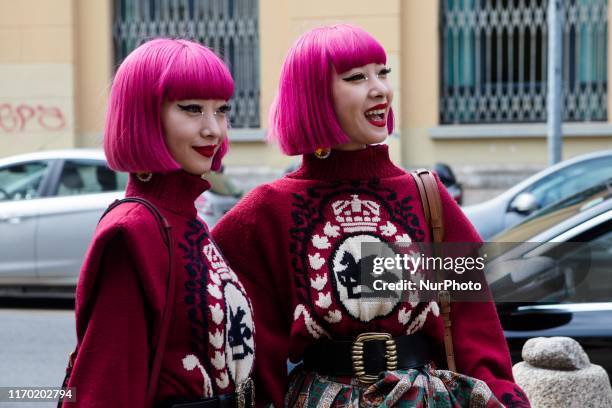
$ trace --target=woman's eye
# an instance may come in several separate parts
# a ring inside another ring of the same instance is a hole
[[[344,81],[351,82],[358,81],[366,79],[366,76],[362,73],[357,73],[344,78],[343,79]]]
[[[391,72],[391,69],[389,68],[384,68],[379,71],[378,76],[384,78]]]
[[[231,105],[227,104],[225,104],[221,106],[217,109],[217,112],[221,114],[225,114],[231,111]]]
[[[177,105],[181,110],[191,114],[201,114],[202,112],[202,108],[200,105],[194,104],[185,105],[177,104]]]

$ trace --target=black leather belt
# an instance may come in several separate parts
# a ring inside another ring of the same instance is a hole
[[[429,342],[423,334],[406,335],[393,338],[389,333],[362,333],[353,341],[319,340],[306,350],[303,357],[304,368],[324,375],[357,377],[362,383],[370,383],[375,382],[381,372],[422,367],[435,359]]]
[[[179,400],[167,401],[160,407],[175,408],[255,408],[255,392],[253,383],[250,379],[238,386],[236,392],[221,395],[196,401],[181,401]]]

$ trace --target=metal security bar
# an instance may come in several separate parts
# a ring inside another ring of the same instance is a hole
[[[441,86],[440,121],[444,124],[546,122],[547,72],[547,0],[441,0]],[[564,121],[607,121],[607,0],[563,0],[563,93]]]
[[[258,16],[258,0],[114,0],[113,40],[115,61],[117,65],[136,47],[146,41],[156,37],[188,38],[197,41],[211,48],[224,59],[231,71],[235,82],[235,90],[232,102],[231,124],[235,128],[258,128],[260,124],[259,98],[260,93]]]

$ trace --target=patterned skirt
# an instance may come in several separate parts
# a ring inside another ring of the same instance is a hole
[[[362,385],[355,379],[350,379],[319,375],[298,367],[291,372],[289,387],[285,401],[285,407],[306,407],[310,408],[329,407],[341,408],[346,407],[359,408],[370,407],[413,407],[460,408],[466,407],[501,408],[505,407],[496,398],[485,383],[480,380],[445,370],[437,370],[428,365],[419,369],[400,370],[382,373],[377,381],[370,385]]]

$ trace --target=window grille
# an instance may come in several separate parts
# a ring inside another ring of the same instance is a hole
[[[446,124],[541,122],[546,120],[547,74],[547,0],[441,0],[441,79],[440,122]],[[564,121],[607,121],[607,0],[563,0],[562,4],[563,26],[562,30],[563,52],[563,67],[562,74]]]
[[[131,51],[144,42],[156,37],[186,38],[197,41],[211,48],[226,61],[234,78],[235,90],[232,102],[231,124],[235,128],[258,128],[260,124],[259,98],[260,94],[258,17],[258,0],[114,0],[113,37],[115,62],[117,66]]]

